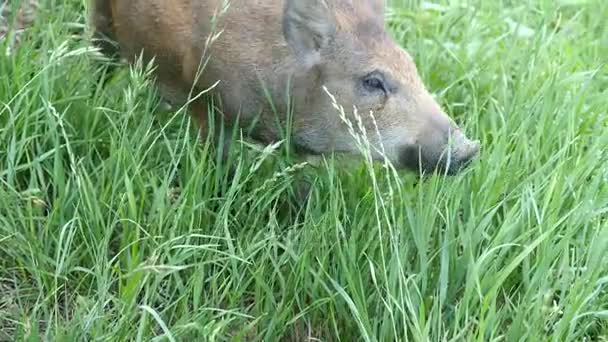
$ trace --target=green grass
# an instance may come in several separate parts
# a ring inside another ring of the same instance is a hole
[[[422,179],[408,172],[396,173],[364,163],[347,166],[330,158],[320,167],[302,166],[280,146],[274,150],[245,145],[227,162],[223,162],[213,147],[199,142],[193,124],[185,113],[159,110],[159,100],[147,73],[137,68],[110,68],[89,49],[82,2],[65,0],[48,3],[20,48],[7,55],[7,42],[0,44],[0,340],[225,340],[460,341],[606,341],[608,332],[608,8],[603,1],[440,1],[441,6],[395,5],[388,14],[392,34],[411,52],[424,79],[449,113],[483,144],[482,156],[466,172],[454,177],[433,176]],[[294,190],[302,178],[313,181],[311,197],[303,202]]]

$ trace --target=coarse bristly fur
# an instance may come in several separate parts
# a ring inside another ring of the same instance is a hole
[[[2,0],[0,3],[0,40],[11,38],[11,33],[14,33],[14,39],[9,46],[16,47],[19,43],[25,30],[32,24],[35,19],[38,7],[38,0],[24,0],[16,6],[7,0]]]

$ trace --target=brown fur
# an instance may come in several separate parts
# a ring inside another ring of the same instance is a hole
[[[334,110],[330,99],[324,91],[324,85],[348,111],[355,106],[362,115],[366,132],[377,149],[375,156],[380,158],[381,143],[388,158],[399,166],[432,168],[451,159],[452,164],[447,171],[454,171],[467,162],[477,153],[480,145],[467,139],[440,109],[421,82],[411,57],[393,41],[384,28],[384,0],[231,0],[227,11],[222,0],[94,0],[92,21],[98,33],[117,41],[122,55],[132,61],[141,52],[146,60],[155,59],[159,84],[164,97],[183,104],[192,90],[195,95],[219,82],[212,92],[221,97],[225,123],[231,124],[239,114],[243,126],[259,118],[252,134],[258,140],[268,142],[278,139],[279,126],[264,91],[268,89],[274,106],[281,114],[289,111],[288,104],[294,107],[294,141],[300,147],[313,153],[338,152],[356,152],[356,146],[345,125]],[[377,71],[386,78],[385,91],[376,92],[362,85],[366,75]],[[206,129],[206,105],[201,97],[193,103],[194,114]],[[445,158],[448,139],[456,143],[450,151],[451,158]],[[201,63],[205,65],[201,78],[196,79]],[[222,32],[211,44],[210,37]],[[282,125],[286,116],[281,116],[279,121]]]
[[[19,7],[17,7],[15,13],[10,13],[14,5],[7,0],[0,0],[0,40],[5,39],[11,28],[15,33],[14,40],[12,45],[16,46],[19,44],[23,31],[30,26],[34,22],[38,6],[38,0],[22,0]]]

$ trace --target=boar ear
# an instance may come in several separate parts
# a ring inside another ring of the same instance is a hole
[[[284,12],[283,27],[283,32],[286,40],[295,53],[299,61],[307,67],[311,67],[320,62],[321,56],[321,50],[328,45],[335,33],[335,23],[329,7],[325,0],[286,0]]]

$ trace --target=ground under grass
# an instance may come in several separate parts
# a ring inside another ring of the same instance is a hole
[[[0,44],[0,340],[176,340],[471,341],[606,341],[608,326],[608,7],[601,1],[447,1],[394,4],[387,16],[392,33],[412,54],[425,81],[451,115],[484,144],[481,157],[466,172],[454,177],[431,176],[421,179],[409,172],[395,174],[379,165],[344,165],[329,159],[319,167],[304,166],[281,145],[273,151],[246,145],[226,164],[210,145],[199,143],[192,122],[184,113],[162,110],[145,71],[120,67],[112,69],[89,49],[82,1],[46,1],[36,23],[18,49],[10,49],[10,38]],[[304,202],[294,189],[302,177],[313,182],[311,197]]]

